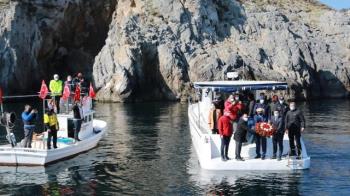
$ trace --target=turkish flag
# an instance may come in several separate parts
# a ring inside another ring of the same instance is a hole
[[[42,80],[42,83],[40,91],[39,96],[41,99],[45,99],[49,91],[48,92],[48,88],[44,80]]]
[[[93,99],[96,97],[96,93],[95,93],[93,88],[92,83],[90,83],[89,94],[90,98]]]
[[[0,89],[0,104],[4,103],[3,102],[3,92],[1,88]]]
[[[77,85],[75,90],[74,101],[80,101],[80,96],[81,92],[80,85]]]
[[[69,85],[65,85],[62,96],[62,99],[65,101],[67,101],[70,95],[70,90],[68,86]]]

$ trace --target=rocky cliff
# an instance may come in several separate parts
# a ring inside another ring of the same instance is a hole
[[[335,11],[313,1],[243,0],[239,1],[229,0],[127,0],[119,0],[105,45],[94,61],[93,72],[96,86],[99,90],[99,99],[110,101],[126,101],[152,99],[164,99],[171,100],[184,99],[189,91],[191,82],[197,81],[222,79],[228,71],[239,71],[244,78],[259,80],[265,79],[287,81],[291,86],[291,96],[302,98],[347,97],[349,88],[350,48],[350,11]]]
[[[185,100],[191,90],[191,83],[195,81],[224,79],[226,73],[232,71],[241,72],[241,78],[259,80],[265,79],[287,81],[291,87],[289,95],[304,99],[335,97],[348,97],[349,92],[350,46],[350,11],[336,11],[311,0],[281,1],[277,0],[94,0],[0,0],[0,82],[3,87],[16,91],[22,91],[34,86],[38,87],[42,78],[49,79],[53,73],[57,72],[63,75],[80,71],[91,75],[98,92],[98,100],[119,102],[153,100]]]
[[[71,74],[80,71],[91,75],[93,60],[102,47],[106,38],[111,17],[116,5],[116,0],[18,0],[14,1],[6,0],[0,0],[0,84],[4,88],[5,94],[37,92],[40,88],[41,79],[50,79],[54,73],[59,73],[63,78],[69,73]]]

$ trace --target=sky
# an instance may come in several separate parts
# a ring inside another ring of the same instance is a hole
[[[337,9],[350,8],[350,0],[321,0],[319,1],[333,8]]]

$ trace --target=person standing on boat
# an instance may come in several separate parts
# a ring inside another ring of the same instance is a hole
[[[283,122],[284,124],[285,118],[285,117],[288,111],[289,111],[289,107],[287,103],[286,103],[284,98],[282,95],[280,96],[279,97],[277,108],[279,112],[280,116],[282,116]]]
[[[267,141],[266,137],[260,135],[256,133],[255,135],[256,149],[256,155],[255,159],[261,158],[263,160],[265,159],[267,147]],[[256,115],[254,117],[255,126],[258,123],[264,122],[268,122],[268,115],[267,117],[265,110],[264,112],[264,108],[258,107],[256,111]],[[260,146],[262,149],[262,153],[261,155]]]
[[[291,101],[289,106],[290,110],[287,113],[285,119],[285,125],[286,133],[288,133],[289,140],[290,146],[290,156],[295,156],[296,154],[294,141],[296,141],[297,149],[297,159],[300,159],[302,151],[301,142],[300,137],[301,139],[301,132],[303,132],[305,128],[305,124],[306,125],[304,116],[301,110],[297,109],[294,101]]]
[[[269,117],[270,120],[274,115],[274,111],[278,109],[279,106],[278,97],[277,95],[273,95],[271,101],[269,108],[270,108],[270,112],[268,117]]]
[[[269,116],[270,108],[266,103],[266,98],[264,94],[261,94],[260,98],[259,96],[259,100],[256,104],[255,102],[254,109],[255,113],[256,112],[258,108],[262,108],[264,111],[264,116],[268,118]]]
[[[240,101],[239,96],[238,94],[233,94],[235,95],[230,95],[226,102],[225,103],[225,112],[229,112],[231,116],[230,117],[233,122],[232,121],[233,127],[233,131],[235,131],[237,126],[237,123],[242,112],[244,108],[244,106],[242,102]]]
[[[234,134],[234,139],[236,143],[235,155],[236,157],[234,158],[238,161],[244,161],[244,160],[241,156],[241,152],[242,144],[245,142],[247,142],[246,136],[248,131],[249,131],[248,122],[248,116],[247,114],[243,114],[243,115],[240,119],[237,126],[237,129]]]
[[[44,122],[45,128],[48,134],[47,143],[47,149],[51,149],[51,139],[52,137],[53,144],[53,148],[56,149],[57,147],[57,132],[59,129],[59,125],[58,121],[57,116],[53,109],[47,109],[46,113],[44,115]]]
[[[221,111],[215,104],[214,102],[212,105],[212,107],[209,113],[208,119],[208,123],[211,130],[212,130],[212,134],[218,134],[218,128],[217,126],[218,120],[222,115]]]
[[[218,123],[218,128],[221,139],[221,155],[222,161],[226,161],[231,159],[228,156],[228,151],[231,138],[231,137],[233,133],[233,128],[232,124],[231,113],[228,111],[226,111],[223,116],[220,117]]]
[[[256,102],[253,94],[251,93],[249,93],[247,97],[248,99],[248,104],[249,102],[248,106],[247,110],[248,108],[247,114],[248,112],[248,117],[249,117],[253,118],[255,113],[254,107]]]
[[[68,74],[67,79],[64,83],[65,86],[66,84],[69,88],[70,92],[74,92],[75,88],[72,78],[72,77],[73,76],[69,75]]]
[[[283,150],[283,142],[284,132],[285,130],[283,125],[284,125],[282,116],[280,114],[279,110],[276,108],[274,112],[274,114],[271,118],[270,121],[272,125],[276,131],[272,138],[273,144],[273,154],[272,159],[276,159],[277,149],[277,144],[278,146],[279,152],[277,161],[280,161],[282,156]]]
[[[59,76],[60,75],[56,74],[54,75],[54,79],[50,81],[49,87],[51,94],[51,96],[55,101],[57,109],[57,113],[60,113],[60,99],[62,95],[63,87],[63,83],[60,79],[59,81]]]
[[[80,131],[83,118],[83,111],[78,100],[76,100],[72,109],[73,109],[73,116],[74,132],[74,139],[77,141],[81,141],[78,136]]]
[[[35,109],[31,109],[33,108],[29,105],[25,105],[25,108],[21,115],[24,125],[24,138],[22,142],[24,148],[31,148],[31,146],[33,134],[35,127],[35,120],[37,119],[37,115],[38,111]]]

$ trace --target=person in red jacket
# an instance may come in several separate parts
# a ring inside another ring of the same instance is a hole
[[[236,95],[230,95],[228,99],[226,100],[225,105],[225,112],[230,112],[231,114],[230,119],[231,117],[232,121],[238,121],[241,115],[244,108],[244,104],[240,101],[239,96],[239,94],[234,94]]]
[[[226,161],[231,159],[228,156],[228,150],[231,138],[231,137],[233,133],[232,119],[230,118],[231,114],[229,111],[226,111],[223,116],[220,117],[218,123],[218,128],[221,139],[221,157],[223,161]]]

